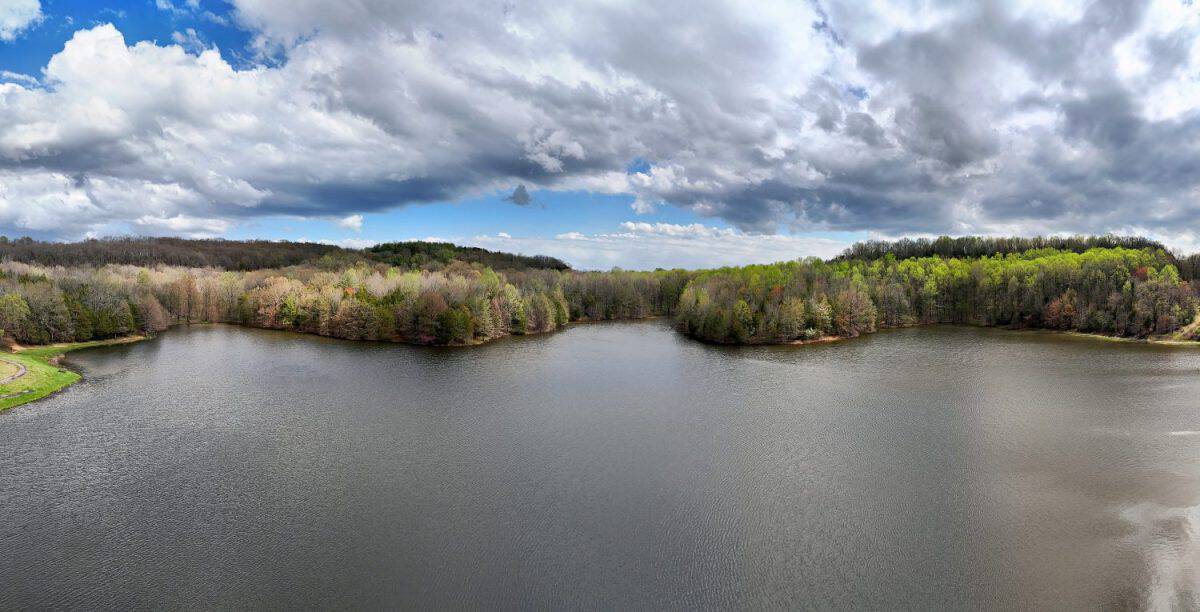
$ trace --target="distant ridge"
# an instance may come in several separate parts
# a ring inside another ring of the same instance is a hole
[[[344,249],[336,246],[312,243],[255,240],[241,241],[218,239],[190,239],[170,237],[118,237],[72,242],[45,242],[24,238],[12,240],[0,236],[0,259],[54,266],[100,266],[110,264],[146,266],[163,265],[194,267],[214,267],[239,271],[290,266],[314,261],[324,256],[345,253]]]
[[[257,240],[193,239],[170,237],[116,237],[73,242],[45,242],[24,238],[13,240],[0,236],[0,259],[52,266],[101,266],[111,264],[144,266],[165,265],[189,267],[210,267],[241,271],[311,264],[335,267],[352,264],[356,261],[377,262],[412,269],[439,269],[457,261],[501,269],[544,269],[567,270],[570,265],[552,257],[519,255],[451,244],[415,241],[388,243],[360,250],[319,243]]]
[[[443,242],[406,241],[380,244],[366,249],[362,252],[373,260],[395,266],[410,268],[425,268],[435,264],[445,265],[455,261],[480,264],[498,270],[523,269],[542,269],[565,270],[570,269],[569,265],[558,259],[542,255],[529,256],[493,251],[475,247],[466,247]]]
[[[1079,235],[1067,237],[992,237],[970,236],[959,237],[941,236],[934,239],[922,238],[915,239],[905,238],[894,241],[882,241],[876,240],[859,242],[846,249],[837,260],[875,260],[891,255],[897,259],[934,256],[961,258],[971,258],[986,257],[998,254],[1020,253],[1038,249],[1052,249],[1082,253],[1093,248],[1106,248],[1155,249],[1169,251],[1162,243],[1147,238],[1135,236],[1119,236],[1111,235],[1089,236]]]

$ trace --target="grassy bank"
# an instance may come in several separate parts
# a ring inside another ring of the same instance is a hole
[[[1134,338],[1084,332],[1071,331],[1063,332],[1069,335],[1120,342],[1130,342],[1162,345],[1200,347],[1200,340],[1197,335],[1200,331],[1200,313],[1198,313],[1192,322],[1171,333],[1151,335],[1143,338]]]
[[[12,353],[0,353],[0,379],[18,371],[24,366],[24,374],[0,386],[0,411],[2,411],[46,397],[80,380],[79,374],[57,364],[60,357],[70,351],[101,346],[126,343],[142,340],[142,335],[105,340],[27,347],[15,347]]]

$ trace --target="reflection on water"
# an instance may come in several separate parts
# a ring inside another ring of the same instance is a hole
[[[236,328],[179,329],[148,343],[83,352],[71,359],[86,371],[86,382],[57,397],[0,415],[0,549],[6,552],[0,607],[471,607],[1009,609],[1196,609],[1200,600],[1200,350],[1107,342],[1048,334],[960,328],[900,329],[844,343],[798,347],[714,347],[680,339],[661,322],[581,325],[564,332],[463,350],[353,343]]]

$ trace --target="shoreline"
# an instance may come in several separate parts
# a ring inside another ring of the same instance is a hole
[[[64,366],[61,361],[68,353],[84,349],[133,343],[147,340],[153,336],[133,335],[104,340],[31,346],[12,345],[9,353],[0,353],[0,359],[22,368],[22,372],[0,386],[0,413],[53,395],[82,380],[82,374]],[[735,347],[766,346],[801,346],[819,344],[830,344],[867,337],[883,332],[912,328],[944,325],[974,327],[1010,331],[1065,335],[1071,337],[1124,343],[1176,347],[1200,348],[1200,341],[1180,338],[1185,331],[1200,327],[1200,320],[1168,336],[1153,336],[1144,338],[1124,337],[1070,330],[978,325],[966,323],[923,323],[882,327],[873,332],[850,336],[829,335],[807,340],[754,343],[715,342],[675,331],[688,339],[709,345]],[[487,345],[501,340],[546,335],[568,330],[578,324],[591,324],[668,319],[664,314],[633,319],[594,320],[584,319],[573,321],[553,330],[522,334],[510,334],[466,344],[436,345],[380,340],[374,342],[433,348],[462,348]],[[200,323],[187,325],[213,325],[276,331],[356,342],[360,341],[308,333],[295,330],[263,328],[230,323]],[[181,323],[170,328],[186,326]]]
[[[1046,331],[1070,336],[1123,343],[1181,347],[1200,347],[1200,340],[1193,340],[1160,336],[1152,336],[1143,338],[1114,336],[1095,333],[1064,330],[1030,330],[1034,331]]]
[[[855,336],[828,335],[809,340],[797,340],[782,342],[755,342],[743,343],[714,341],[679,332],[683,336],[698,342],[715,346],[740,347],[791,346],[799,346],[815,344],[829,344],[870,337],[880,333],[922,327],[947,326],[957,326],[1017,332],[1052,334],[1079,338],[1123,343],[1160,346],[1200,348],[1200,339],[1194,340],[1179,337],[1185,329],[1200,326],[1195,323],[1169,335],[1142,337],[1124,337],[1092,332],[1029,327],[988,325],[965,323],[917,323],[876,328],[874,332],[863,333]]]
[[[23,367],[23,372],[0,386],[0,413],[53,395],[82,380],[81,374],[64,366],[61,360],[67,353],[78,350],[139,342],[148,338],[148,336],[134,335],[103,340],[72,343],[59,343],[48,345],[24,346],[14,344],[8,353],[0,353],[0,360]]]

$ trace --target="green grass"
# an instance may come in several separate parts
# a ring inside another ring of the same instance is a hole
[[[0,396],[14,395],[0,399],[0,411],[2,411],[43,398],[80,380],[80,375],[64,367],[51,364],[50,360],[71,351],[87,348],[125,343],[141,339],[139,336],[107,340],[29,347],[14,353],[0,353],[0,361],[24,365],[27,369],[26,374],[8,383],[0,385]]]
[[[0,379],[4,379],[17,374],[20,370],[18,365],[14,363],[6,361],[0,361]]]

